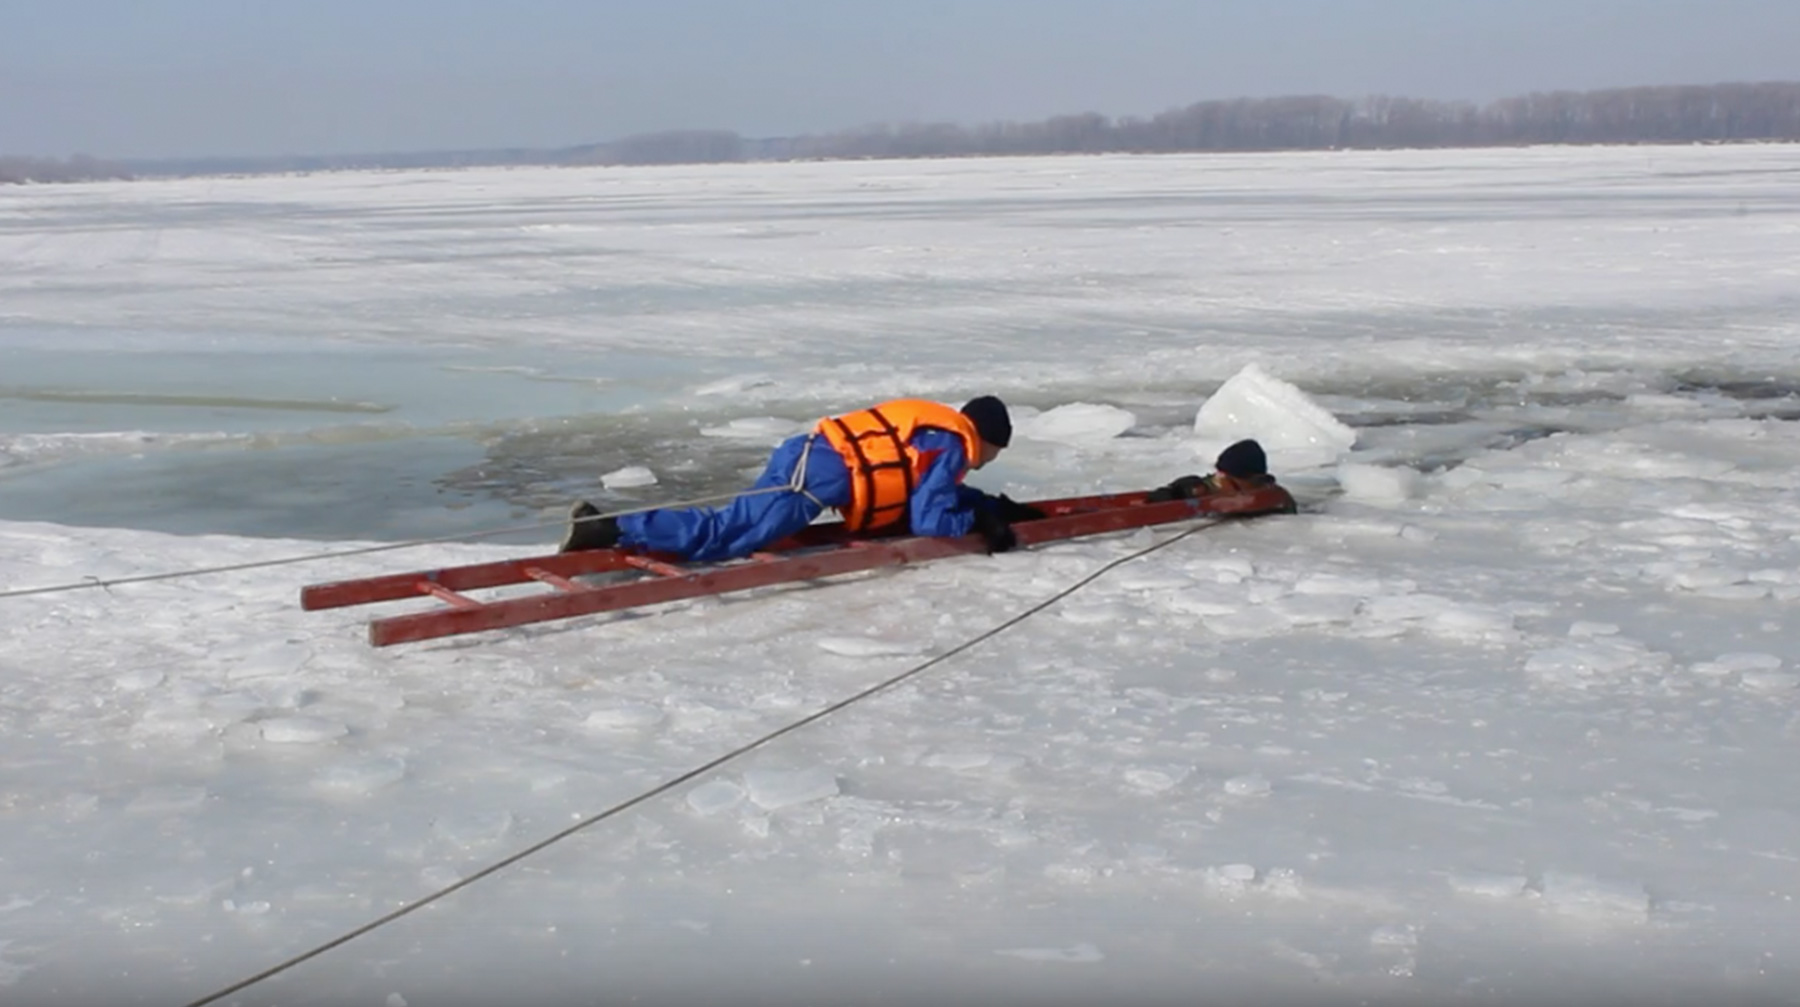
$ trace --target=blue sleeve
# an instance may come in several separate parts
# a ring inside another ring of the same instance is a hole
[[[968,534],[974,527],[974,508],[985,496],[979,491],[962,485],[961,479],[968,469],[968,461],[960,438],[948,432],[927,427],[915,433],[911,442],[914,448],[930,455],[930,461],[915,486],[910,503],[910,521],[912,534],[939,537],[955,537]]]

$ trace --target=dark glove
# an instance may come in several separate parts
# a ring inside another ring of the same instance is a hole
[[[1196,475],[1188,475],[1179,478],[1164,486],[1150,492],[1146,498],[1147,502],[1154,503],[1171,501],[1181,499],[1192,499],[1198,496],[1205,482],[1203,477]]]
[[[1017,538],[1009,523],[986,508],[975,508],[974,513],[974,531],[983,537],[989,554],[1006,552],[1017,546]]]
[[[1017,502],[1003,494],[994,499],[994,511],[1002,521],[1010,524],[1025,521],[1040,520],[1049,516],[1046,512],[1034,506]]]

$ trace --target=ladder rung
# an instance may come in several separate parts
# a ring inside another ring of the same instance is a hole
[[[572,593],[591,591],[592,587],[535,566],[526,566],[522,571],[529,577],[540,582],[548,584],[562,591]]]
[[[456,608],[465,609],[477,609],[483,607],[482,603],[444,587],[436,582],[425,580],[419,580],[416,587],[423,593],[429,594]]]
[[[688,576],[695,571],[646,557],[638,556],[628,556],[625,561],[632,566],[660,576],[673,578]]]

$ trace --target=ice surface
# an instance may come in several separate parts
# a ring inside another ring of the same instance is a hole
[[[1343,463],[1336,468],[1336,477],[1346,499],[1375,504],[1397,504],[1421,496],[1425,487],[1417,470],[1403,467],[1383,467],[1363,464]]]
[[[1796,146],[1772,145],[1070,158],[358,174],[15,187],[0,237],[0,590],[254,562],[442,533],[467,540],[270,568],[0,600],[0,987],[7,1002],[187,1002],[361,925],[966,641],[1137,551],[1169,541],[907,682],[791,732],[235,998],[249,1002],[739,1002],[1191,1002],[1197,988],[1231,1002],[1784,1002],[1796,987],[1792,759],[1800,646],[1800,361],[1792,311]],[[1262,439],[1303,512],[1185,531],[1178,526],[417,645],[370,649],[362,609],[301,612],[300,584],[516,557],[552,544],[573,495],[624,507],[730,491],[756,475],[772,441],[824,414],[900,393],[959,401],[985,391],[1014,402],[1021,436],[970,484],[1020,497],[1142,489],[1196,469],[1240,430]],[[471,533],[541,520],[546,527],[493,543]]]
[[[1035,962],[1049,962],[1083,964],[1103,961],[1105,956],[1098,946],[1086,942],[1072,946],[1056,948],[1013,948],[996,950],[994,954]]]
[[[1650,913],[1650,899],[1641,884],[1619,880],[1566,872],[1547,872],[1542,879],[1542,895],[1546,904],[1558,912],[1571,915],[1643,921]]]

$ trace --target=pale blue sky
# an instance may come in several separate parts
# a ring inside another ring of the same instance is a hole
[[[755,137],[826,131],[877,122],[1033,120],[1067,112],[1144,116],[1207,99],[1315,92],[1350,98],[1374,93],[1479,101],[1532,91],[1653,84],[1800,79],[1800,0],[890,0],[83,0],[0,0],[0,154],[124,157],[354,153],[578,144],[668,128],[721,128]]]

